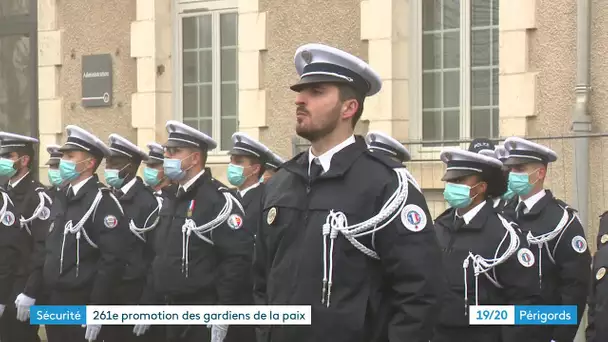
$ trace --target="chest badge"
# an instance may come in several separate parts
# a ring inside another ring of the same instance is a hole
[[[600,240],[602,244],[604,244],[608,242],[608,234],[605,234],[601,236],[601,240]]]
[[[273,207],[268,211],[267,220],[266,219],[268,225],[269,225],[273,224],[276,218],[277,213],[277,209],[274,207]]]
[[[44,206],[41,210],[39,214],[38,213],[38,218],[43,221],[48,219],[50,216],[50,210],[48,207]]]
[[[523,248],[518,251],[517,256],[519,263],[523,266],[527,268],[528,268],[534,265],[535,260],[534,255],[530,250],[526,248]]]
[[[596,280],[600,280],[605,276],[606,272],[606,268],[602,267],[597,271],[595,278],[596,276]]]
[[[12,226],[15,222],[15,216],[12,212],[8,211],[6,211],[5,215],[2,219],[2,223],[6,226]]]
[[[237,230],[241,228],[243,224],[243,220],[241,216],[237,214],[231,214],[227,220],[227,223],[230,228],[234,230]]]
[[[580,236],[574,236],[571,242],[571,245],[574,250],[575,251],[580,254],[584,253],[587,249],[587,243],[584,237]]]
[[[401,221],[405,228],[413,232],[418,232],[424,229],[427,223],[427,218],[425,213],[422,208],[418,206],[413,204],[409,204],[402,210],[401,215]]]
[[[116,227],[118,223],[118,221],[116,217],[112,215],[107,215],[104,219],[104,224],[106,228],[110,228],[111,229]]]

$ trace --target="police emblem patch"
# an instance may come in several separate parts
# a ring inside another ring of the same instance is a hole
[[[401,215],[401,221],[405,228],[413,232],[418,232],[425,228],[427,222],[427,218],[425,212],[418,206],[413,204],[409,204],[402,210]]]
[[[535,259],[534,255],[530,250],[526,248],[523,248],[518,251],[517,256],[519,263],[523,266],[528,268],[534,265]]]
[[[111,229],[116,227],[118,223],[118,221],[116,217],[112,215],[107,215],[104,219],[104,226]]]
[[[6,226],[12,226],[15,222],[15,216],[12,212],[8,211],[6,211],[5,215],[2,219],[2,223]]]
[[[237,214],[231,214],[227,220],[227,223],[230,228],[234,230],[236,230],[242,227],[243,224],[243,220],[241,216]]]
[[[576,236],[572,238],[571,244],[573,249],[577,252],[582,254],[583,253],[587,250],[587,243],[584,237],[580,236]]]
[[[274,207],[268,211],[267,220],[267,224],[271,225],[275,220],[277,213],[277,209]]]
[[[41,210],[39,214],[38,213],[38,218],[41,220],[47,220],[50,216],[50,210],[48,207],[44,206]]]
[[[597,271],[596,276],[596,280],[601,280],[604,276],[606,273],[606,269],[603,267],[602,267]]]
[[[601,243],[604,244],[608,242],[608,234],[603,234],[605,235],[602,235],[601,239]]]

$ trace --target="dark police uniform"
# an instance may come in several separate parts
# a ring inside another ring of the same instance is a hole
[[[312,326],[271,326],[269,339],[274,342],[331,342],[410,341],[429,341],[438,311],[440,292],[445,284],[441,272],[441,256],[425,199],[406,177],[400,164],[382,154],[369,151],[363,137],[351,137],[324,156],[315,157],[308,151],[300,154],[284,164],[268,183],[263,204],[262,220],[256,240],[255,279],[267,277],[264,291],[269,305],[311,305]],[[377,75],[361,60],[340,50],[317,44],[309,44],[299,48],[296,54],[296,66],[301,79],[292,89],[297,90],[306,84],[325,82],[349,82],[363,94],[372,95],[379,91],[381,83]],[[359,236],[349,225],[363,222],[373,217],[386,225],[372,234],[373,225],[368,222],[362,228],[370,234]],[[382,207],[395,192],[398,196],[381,212]]]
[[[442,306],[438,324],[433,342],[463,341],[472,342],[500,341],[505,342],[528,341],[541,341],[538,329],[534,327],[518,326],[469,326],[469,305],[527,305],[536,304],[540,301],[537,276],[534,257],[525,238],[515,224],[506,220],[497,213],[490,197],[464,214],[460,216],[455,208],[449,208],[435,220],[435,227],[443,252],[444,267],[449,283],[449,292]],[[505,180],[488,178],[490,173],[498,174],[502,165],[496,158],[478,152],[447,148],[441,154],[441,159],[447,164],[446,173],[442,180],[449,182],[464,177],[476,174],[486,176],[488,187],[497,185],[491,183]],[[481,260],[489,263],[484,265]]]
[[[596,241],[596,246],[598,250],[602,246],[608,243],[608,210],[601,215],[600,216],[599,227],[597,236]]]
[[[160,223],[157,229],[161,229],[163,245],[157,252],[152,265],[152,284],[155,297],[162,297],[165,304],[184,305],[232,305],[241,304],[242,294],[252,290],[251,270],[253,243],[253,235],[246,227],[242,206],[223,184],[213,178],[210,169],[206,168],[179,189],[175,199],[165,199],[160,214]],[[167,127],[169,135],[166,147],[187,147],[211,150],[217,146],[216,142],[206,135],[179,122],[169,120]],[[167,341],[191,341],[202,342],[210,340],[210,331],[204,324],[190,326],[167,326]],[[217,224],[206,229],[201,227],[218,217],[224,207],[226,211]],[[228,335],[224,341],[231,341],[231,328],[228,326]]]
[[[587,245],[584,230],[575,210],[562,201],[555,198],[549,190],[544,190],[523,201],[517,197],[510,201],[505,209],[505,213],[513,217],[525,233],[537,260],[542,300],[544,305],[576,305],[578,309],[578,323],[580,324],[585,308],[589,286],[591,257]],[[547,164],[557,160],[557,155],[551,150],[544,146],[516,137],[512,137],[505,140],[504,145],[509,154],[505,164],[510,166],[534,162]],[[576,335],[578,325],[564,325],[545,327],[545,340],[572,341]]]
[[[156,197],[144,183],[140,177],[133,175],[127,175],[121,188],[113,190],[121,205],[131,233],[128,243],[126,256],[127,262],[121,282],[113,292],[113,303],[119,305],[135,305],[139,304],[154,255],[154,250],[153,246],[155,229],[159,220],[158,214],[162,203],[161,199]],[[111,157],[124,157],[129,159],[131,164],[138,166],[147,157],[147,153],[120,135],[112,134],[109,137],[109,148],[111,152]],[[140,336],[133,335],[133,326],[120,325],[104,327],[102,334],[105,342],[152,341],[156,340],[161,341],[160,337],[151,330],[146,335]]]
[[[29,264],[27,270],[28,274],[25,278],[15,279],[13,296],[17,298],[15,305],[11,305],[6,313],[13,317],[14,321],[6,325],[6,329],[2,329],[1,339],[7,342],[14,341],[39,341],[38,333],[38,326],[29,324],[29,308],[37,299],[39,304],[44,302],[42,295],[42,266],[44,262],[44,242],[48,232],[51,200],[42,184],[36,180],[30,172],[21,178],[3,185],[8,190],[8,194],[20,215],[18,220],[21,224],[21,228],[28,232],[29,238]],[[38,143],[37,139],[12,133],[0,132],[0,140],[2,144],[0,155],[8,158],[11,152],[17,152],[23,155],[27,153],[32,159],[34,155],[34,146]]]
[[[608,268],[608,247],[604,245],[599,247],[593,257],[593,263],[591,272],[590,287],[588,305],[588,325],[586,329],[586,342],[601,342],[608,341],[608,307],[608,278],[606,275]]]
[[[46,257],[43,271],[44,281],[50,292],[49,305],[106,305],[111,303],[112,293],[120,281],[126,260],[125,256],[130,236],[128,222],[124,217],[117,200],[108,188],[98,181],[97,174],[78,184],[67,186],[65,191],[57,194],[51,210],[51,224],[46,242]],[[68,137],[62,151],[75,150],[86,151],[100,160],[111,152],[103,142],[88,132],[76,126],[66,126]],[[46,326],[49,342],[61,342],[84,341],[85,329],[79,326]],[[88,326],[87,331],[95,329],[99,332],[99,327]],[[84,215],[92,208],[89,216]]]

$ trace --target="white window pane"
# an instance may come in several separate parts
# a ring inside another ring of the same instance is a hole
[[[441,79],[441,73],[437,72],[438,73],[427,73],[423,74],[423,108],[442,108],[441,97],[442,88]]]
[[[443,40],[444,45],[443,54],[443,68],[459,68],[460,64],[460,31],[445,33]]]
[[[491,81],[491,70],[474,70],[471,74],[471,84],[472,106],[489,106],[491,103],[490,89]]]
[[[236,46],[237,44],[238,27],[237,26],[237,13],[228,13],[220,15],[220,28],[221,46]]]
[[[192,49],[197,48],[197,17],[185,17],[182,21],[182,44],[184,49]]]
[[[231,137],[237,130],[237,117],[231,117],[229,118],[221,118],[221,141],[220,145],[222,150],[228,150],[232,144]]]
[[[492,111],[492,137],[498,137],[500,136],[499,127],[499,108],[494,108]]]
[[[440,69],[442,64],[441,61],[441,47],[442,43],[441,34],[424,34],[422,43],[423,53],[422,58],[423,70]]]
[[[471,30],[471,61],[473,67],[478,66],[489,66],[491,61],[490,51],[492,51],[491,40],[491,29],[481,29],[477,30]]]
[[[183,55],[183,83],[197,83],[197,52],[184,52]]]
[[[213,136],[212,128],[212,124],[213,122],[211,118],[206,118],[204,119],[200,119],[199,122],[199,131],[200,131],[215,139]]]
[[[238,102],[237,93],[238,89],[236,84],[223,84],[221,87],[221,117],[233,116],[237,116],[237,100]]]
[[[198,130],[199,129],[198,120],[196,119],[185,119],[184,117],[183,123],[189,126]]]
[[[442,114],[441,111],[435,111],[431,112],[426,110],[423,114],[423,131],[422,140],[441,140],[441,131],[442,133],[441,118]]]
[[[212,25],[212,17],[209,13],[208,15],[202,15],[198,17],[199,21],[198,20],[199,27],[198,31],[199,37],[199,48],[212,48],[212,36],[213,32]]]
[[[198,86],[183,86],[183,115],[184,119],[189,117],[196,118],[198,115],[198,93],[197,95],[198,90]]]
[[[449,29],[460,28],[460,0],[443,0],[443,29]]]
[[[234,48],[230,48],[228,49],[222,49],[221,54],[221,79],[223,82],[228,81],[237,81],[237,72],[238,68],[237,57],[237,50]]]
[[[492,31],[492,50],[491,48],[492,56],[492,65],[496,65],[496,67],[499,63],[499,32],[498,28],[493,28]]]
[[[470,7],[472,17],[471,22],[472,27],[487,26],[491,26],[491,4],[492,0],[471,0],[471,9]]]
[[[499,104],[499,83],[498,68],[494,68],[492,71],[492,105],[494,106],[498,106]]]
[[[213,61],[212,52],[211,50],[207,51],[199,51],[199,82],[212,82]]]
[[[423,31],[427,31],[438,30],[441,28],[441,0],[423,0],[422,3],[422,23]]]
[[[454,110],[452,111],[444,111],[443,134],[443,140],[456,140],[460,138],[460,110]]]
[[[490,109],[479,109],[471,111],[471,133],[474,138],[490,138],[492,131],[492,126],[491,122],[492,118],[492,113]]]
[[[496,25],[495,26],[499,25],[499,0],[492,0],[492,25]]]
[[[458,107],[460,104],[460,75],[459,71],[450,71],[444,73],[443,96],[443,107]]]
[[[212,106],[213,102],[212,93],[212,87],[209,83],[209,85],[202,85],[199,87],[200,95],[199,100],[200,98],[200,110],[199,117],[212,117]]]

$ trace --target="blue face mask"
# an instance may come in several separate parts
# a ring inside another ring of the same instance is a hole
[[[508,188],[516,194],[520,196],[524,196],[528,194],[532,190],[535,183],[530,183],[529,179],[529,175],[537,171],[536,170],[529,174],[527,173],[522,173],[510,172],[508,179]]]
[[[464,208],[470,205],[474,197],[472,199],[470,196],[470,190],[473,188],[463,184],[447,183],[445,189],[443,193],[445,199],[451,207],[456,208]]]
[[[147,167],[145,167],[143,173],[143,177],[144,181],[148,186],[153,187],[157,186],[160,182],[160,179],[158,179],[159,170],[153,168]]]
[[[113,169],[106,169],[104,172],[104,176],[108,185],[115,188],[120,188],[124,183],[125,179],[120,177],[119,175],[121,170]]]
[[[227,174],[227,178],[230,184],[238,187],[242,185],[245,181],[247,177],[244,176],[244,170],[245,168],[243,166],[237,165],[231,163],[231,164],[228,165]]]
[[[13,160],[5,158],[0,158],[0,176],[5,177],[11,177],[15,175],[17,171],[14,166],[15,162]]]
[[[72,161],[66,160],[61,159],[59,167],[61,178],[65,181],[71,181],[75,179],[80,176],[81,172],[80,172],[76,170],[77,165],[78,164]]]
[[[48,177],[50,184],[54,186],[58,186],[63,183],[63,181],[59,169],[49,169],[48,172]]]
[[[510,189],[509,189],[500,197],[504,200],[510,200],[516,195],[514,191]]]
[[[186,176],[186,170],[182,170],[182,160],[189,158],[192,154],[187,157],[183,159],[173,159],[165,158],[163,163],[163,167],[165,176],[174,181],[178,181],[182,179]]]

